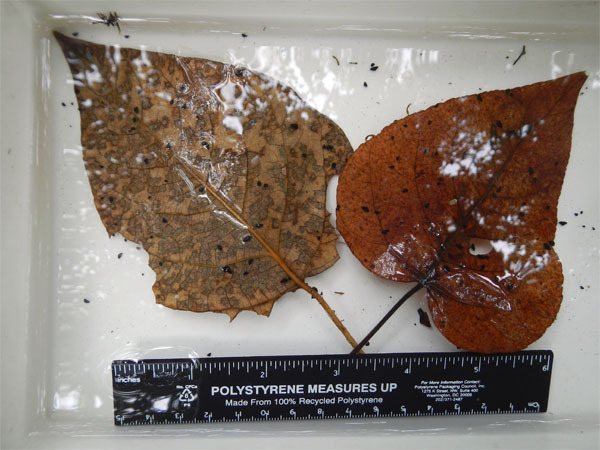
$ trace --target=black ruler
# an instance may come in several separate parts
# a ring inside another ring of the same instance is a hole
[[[127,425],[309,419],[353,418],[518,413],[539,413],[547,410],[553,355],[551,351],[526,351],[518,353],[487,355],[464,353],[428,353],[352,355],[286,356],[184,359],[114,360],[112,367],[115,425]]]

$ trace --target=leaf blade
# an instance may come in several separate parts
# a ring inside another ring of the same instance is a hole
[[[141,243],[150,255],[150,266],[158,274],[153,288],[157,301],[171,308],[223,312],[233,318],[244,309],[267,315],[278,297],[299,286],[312,292],[302,279],[334,264],[338,257],[334,239],[319,239],[332,236],[325,204],[325,191],[328,180],[341,170],[352,149],[343,132],[331,120],[306,105],[293,90],[264,75],[246,69],[212,61],[90,43],[55,33],[69,64],[81,113],[83,155],[96,207],[108,232]]]
[[[538,338],[554,320],[562,297],[562,274],[559,261],[552,249],[557,220],[556,209],[570,151],[574,109],[579,91],[586,78],[583,72],[568,77],[505,91],[493,91],[450,100],[395,122],[359,148],[342,173],[338,187],[338,228],[354,254],[371,272],[396,281],[416,281],[428,288],[429,303],[436,325],[453,343],[468,350],[488,352],[519,350]],[[470,248],[475,238],[490,241],[491,252],[481,255],[472,254]],[[541,286],[547,286],[551,294],[540,295]],[[467,330],[470,324],[478,330],[475,334]],[[500,322],[514,327],[497,326]]]

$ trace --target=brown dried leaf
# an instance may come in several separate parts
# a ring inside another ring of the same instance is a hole
[[[493,91],[450,100],[399,120],[359,147],[342,173],[338,187],[337,226],[354,254],[370,271],[388,279],[406,282],[415,281],[426,287],[429,305],[434,323],[446,337],[460,348],[481,352],[517,351],[538,339],[555,319],[562,299],[562,267],[553,247],[557,218],[557,204],[570,151],[574,109],[579,91],[586,78],[583,72],[566,77],[505,91]],[[489,248],[477,251],[483,243]]]
[[[242,309],[268,315],[279,296],[300,286],[309,289],[301,280],[325,270],[337,260],[336,236],[325,207],[326,182],[341,170],[352,150],[343,132],[331,120],[311,108],[289,87],[252,70],[208,60],[94,44],[55,33],[70,66],[81,115],[81,136],[83,155],[97,209],[108,232],[142,244],[150,256],[150,265],[158,277],[153,287],[157,302],[175,309],[223,312],[234,318]]]

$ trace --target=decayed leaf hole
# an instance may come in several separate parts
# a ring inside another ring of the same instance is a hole
[[[469,244],[469,250],[470,254],[475,255],[486,255],[490,253],[494,248],[491,240],[485,239],[475,238],[471,238]]]

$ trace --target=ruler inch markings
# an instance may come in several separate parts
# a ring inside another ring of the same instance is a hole
[[[480,355],[471,353],[449,352],[398,354],[265,356],[217,358],[190,358],[123,360],[113,361],[111,371],[114,399],[114,423],[118,426],[207,423],[216,422],[309,420],[361,418],[530,413],[542,413],[547,410],[553,355],[550,350],[531,350],[512,354]]]

